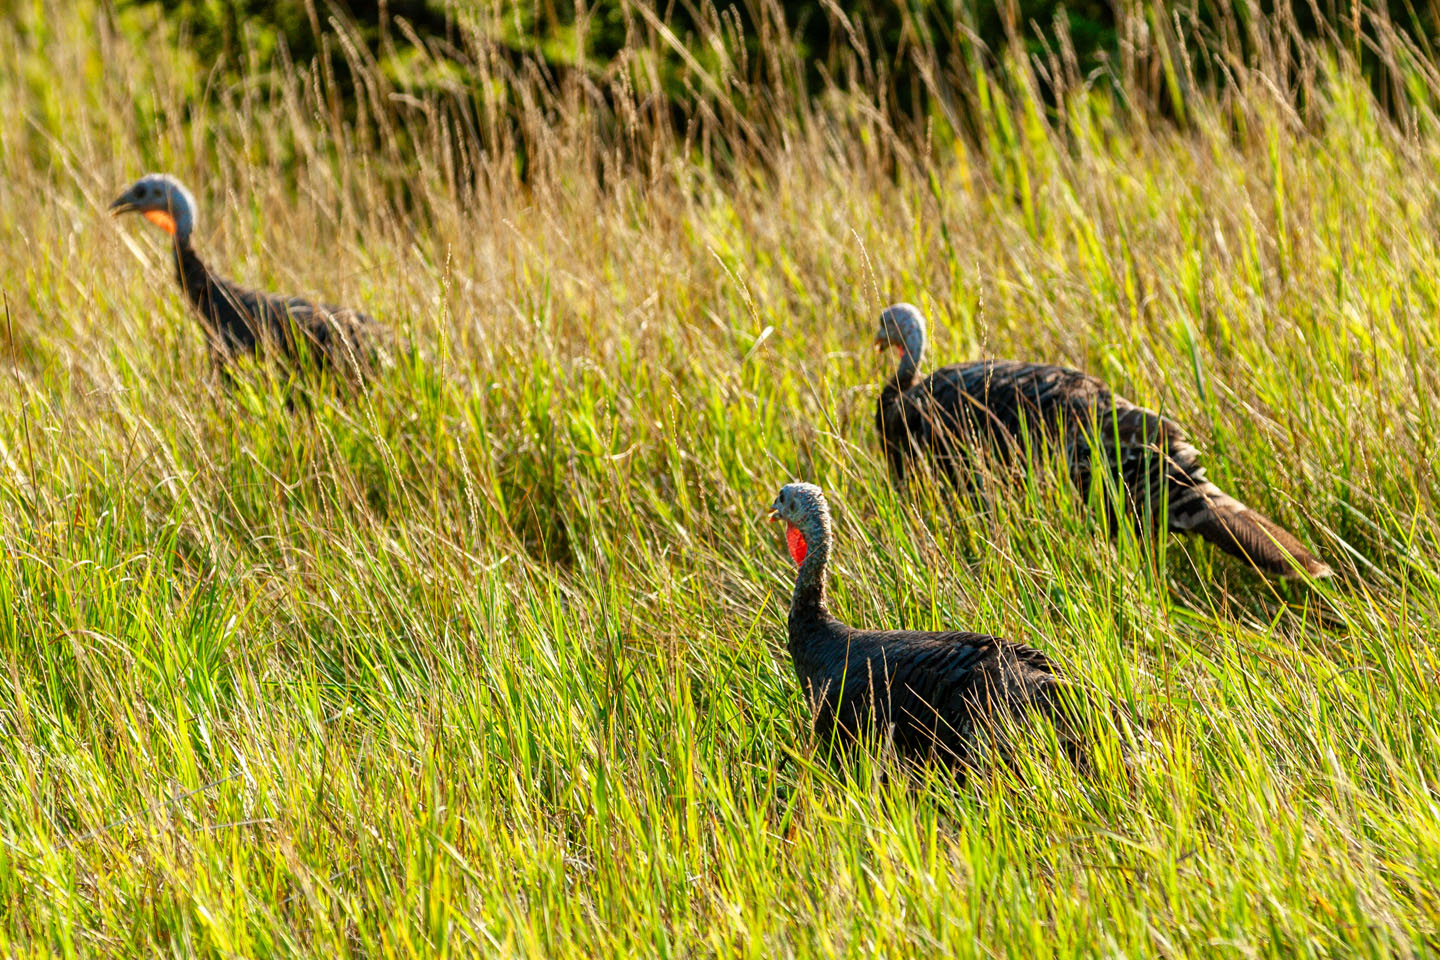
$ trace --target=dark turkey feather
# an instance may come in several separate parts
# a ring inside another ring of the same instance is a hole
[[[306,353],[318,366],[327,367],[352,379],[361,379],[382,355],[382,329],[363,313],[296,297],[285,297],[249,290],[215,275],[196,253],[191,243],[197,220],[194,196],[175,176],[163,173],[149,173],[137,179],[109,207],[117,216],[136,212],[171,236],[178,281],[200,318],[214,365],[225,375],[231,362],[242,355],[276,354],[294,362]]]
[[[788,619],[788,647],[802,692],[811,708],[816,733],[823,742],[889,737],[899,755],[964,764],[973,760],[981,741],[1003,747],[1008,725],[1035,716],[1049,717],[1072,759],[1082,758],[1081,730],[1072,713],[1076,693],[1045,654],[1025,645],[975,633],[859,630],[845,625],[829,614],[825,600],[825,580],[832,539],[828,505],[817,487],[795,482],[783,488],[772,510],[803,540],[804,549],[791,555],[801,559]]]
[[[241,355],[257,355],[273,351],[293,362],[303,350],[319,365],[347,374],[363,374],[376,362],[381,328],[362,312],[296,297],[286,297],[247,289],[215,275],[186,241],[177,241],[175,245],[177,278],[200,317],[214,361],[223,369]]]
[[[973,758],[977,737],[993,740],[1006,721],[1022,720],[1030,712],[1065,719],[1055,667],[1043,653],[1023,645],[980,634],[956,632],[870,631],[853,629],[820,612],[793,609],[789,621],[789,648],[803,693],[810,703],[817,736],[824,742],[834,738],[847,741],[888,734],[898,753],[962,763]]]
[[[1228,495],[1207,479],[1198,454],[1176,422],[1111,393],[1100,380],[1076,370],[1051,364],[988,360],[943,367],[924,379],[898,374],[882,389],[875,420],[894,479],[903,483],[910,459],[926,455],[955,480],[968,484],[974,452],[982,448],[1005,459],[1013,459],[1023,446],[1035,452],[1060,445],[1076,487],[1087,497],[1098,469],[1116,481],[1127,511],[1137,518],[1162,516],[1169,531],[1195,533],[1266,574],[1328,576],[1332,571],[1285,530]]]

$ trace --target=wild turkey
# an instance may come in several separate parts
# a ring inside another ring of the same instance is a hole
[[[936,759],[958,765],[975,760],[978,741],[1001,745],[1007,723],[1035,713],[1052,717],[1073,758],[1076,745],[1062,688],[1068,686],[1046,655],[1027,646],[980,634],[960,632],[870,631],[848,627],[828,613],[824,581],[833,538],[829,506],[818,486],[799,482],[784,485],[771,508],[770,519],[785,522],[788,548],[798,570],[788,621],[788,649],[822,743],[845,743],[888,732],[898,755],[913,760]]]
[[[110,206],[115,215],[137,211],[173,237],[177,279],[200,318],[214,364],[226,376],[230,363],[241,355],[276,351],[291,362],[297,358],[301,342],[316,363],[352,377],[364,375],[378,358],[381,329],[371,318],[357,311],[297,297],[286,297],[249,290],[215,275],[193,249],[191,241],[196,219],[193,195],[175,178],[167,174],[147,174],[135,182]]]
[[[1012,460],[1023,446],[1035,453],[1059,443],[1081,495],[1088,496],[1093,475],[1092,449],[1107,459],[1101,468],[1121,483],[1127,510],[1135,521],[1164,512],[1165,526],[1172,532],[1197,534],[1261,572],[1284,577],[1327,577],[1333,572],[1290,533],[1207,481],[1199,453],[1176,422],[1115,395],[1096,377],[1058,365],[988,360],[943,367],[922,380],[917,372],[927,342],[924,318],[916,307],[898,303],[882,312],[876,346],[894,346],[900,354],[897,371],[884,387],[877,405],[876,421],[894,481],[903,486],[910,460],[927,454],[942,471],[963,485],[970,483],[974,453],[982,448]]]

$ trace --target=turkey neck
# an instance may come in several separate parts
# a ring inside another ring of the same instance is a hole
[[[919,380],[918,364],[907,347],[902,354],[898,368],[892,380],[893,385],[898,393],[908,392]]]
[[[897,392],[907,392],[919,381],[919,364],[925,348],[925,336],[924,331],[912,324],[905,324],[901,330],[903,344],[898,366],[891,383]]]
[[[805,560],[798,569],[790,613],[791,624],[829,620],[829,615],[825,602],[825,578],[832,538],[831,532],[826,521],[816,515],[807,519],[799,528],[806,541],[807,552]]]
[[[174,240],[174,249],[177,279],[191,302],[201,310],[202,314],[206,313],[210,276],[208,268],[194,250],[188,237],[177,236]],[[205,320],[210,320],[207,314]]]

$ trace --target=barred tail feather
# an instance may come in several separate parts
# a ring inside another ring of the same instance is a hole
[[[1171,527],[1195,533],[1225,552],[1246,562],[1260,572],[1286,578],[1297,578],[1303,575],[1318,578],[1332,576],[1333,570],[1301,544],[1295,536],[1266,517],[1225,493],[1212,483],[1206,481],[1186,492],[1196,495],[1195,508],[1178,517],[1172,510]]]

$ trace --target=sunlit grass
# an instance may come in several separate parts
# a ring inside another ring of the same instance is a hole
[[[449,114],[407,113],[403,132],[337,126],[313,77],[290,69],[229,90],[137,29],[39,4],[1,41],[0,218],[0,286],[7,302],[0,409],[0,936],[5,954],[395,955],[1265,955],[1424,954],[1440,939],[1437,692],[1440,564],[1435,483],[1440,142],[1423,82],[1393,124],[1346,61],[1312,48],[1304,123],[1276,98],[1263,57],[1212,98],[1187,99],[1184,128],[1135,112],[1102,85],[1066,100],[1061,123],[997,74],[950,77],[991,97],[976,147],[939,134],[923,149],[851,84],[808,108],[758,93],[733,140],[701,147],[642,124],[625,135],[655,147],[643,164],[607,140],[602,118],[544,101],[520,120],[529,180],[499,134],[457,174]],[[1319,589],[1267,584],[1200,543],[1109,538],[1053,468],[976,504],[889,488],[871,417],[885,368],[868,350],[877,311],[892,299],[914,300],[933,317],[932,364],[985,355],[1066,361],[1188,425],[1218,483],[1296,532],[1342,573]],[[989,631],[1032,643],[1154,724],[1155,743],[1129,769],[1105,760],[1081,778],[1042,740],[961,785],[942,775],[890,776],[883,757],[834,768],[817,751],[783,646],[791,569],[762,516],[780,484],[797,476],[823,485],[838,513],[832,606],[850,623]],[[197,245],[216,269],[243,282],[362,306],[395,330],[406,349],[363,396],[249,370],[232,393],[215,383],[158,233],[103,209],[133,176],[155,166],[181,175],[200,200]]]

